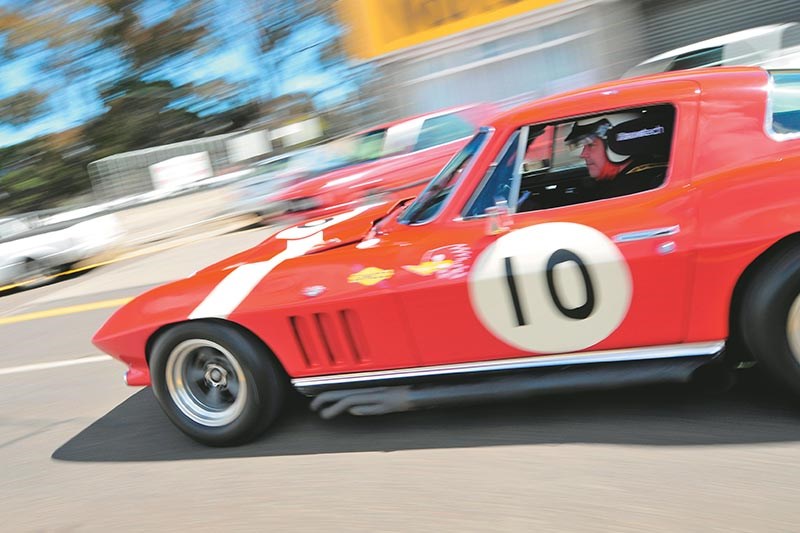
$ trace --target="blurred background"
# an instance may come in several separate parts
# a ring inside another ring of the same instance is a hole
[[[755,27],[800,21],[800,3],[795,0],[488,0],[128,0],[2,0],[0,12],[0,216],[43,211],[50,213],[91,205],[111,209],[246,175],[257,163],[280,162],[280,155],[393,119],[452,106],[481,101],[512,103],[623,76],[647,58],[710,38]],[[792,25],[757,35],[728,62],[759,63],[779,51],[800,45],[800,31]],[[722,63],[721,46],[705,46],[651,65],[661,70]]]

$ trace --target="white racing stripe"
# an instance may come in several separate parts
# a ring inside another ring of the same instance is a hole
[[[33,364],[12,367],[0,368],[0,375],[4,375],[30,372],[77,365],[101,362],[112,360],[111,356],[105,355],[100,355],[96,356],[91,356],[74,359]]]
[[[353,210],[323,219],[306,222],[300,225],[286,229],[276,234],[274,238],[286,241],[286,248],[268,260],[239,266],[224,278],[189,315],[188,319],[212,318],[227,318],[269,273],[284,261],[302,256],[316,246],[324,243],[323,231],[339,223],[354,217],[371,207],[367,204]]]
[[[268,274],[277,266],[287,259],[300,256],[316,244],[322,242],[321,234],[316,234],[319,238],[315,241],[305,240],[306,247],[300,249],[288,248],[267,261],[243,265],[238,267],[222,280],[194,310],[189,316],[190,319],[207,318],[211,317],[222,318],[227,318],[261,281]]]

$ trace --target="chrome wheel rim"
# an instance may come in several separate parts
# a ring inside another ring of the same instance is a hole
[[[795,299],[790,308],[786,326],[788,343],[793,356],[798,363],[800,363],[800,293]]]
[[[191,339],[182,342],[173,349],[168,358],[165,371],[166,384],[172,401],[181,412],[190,419],[199,424],[210,427],[220,427],[234,422],[241,414],[244,408],[248,393],[247,384],[243,370],[236,358],[225,348],[218,344],[204,339]]]

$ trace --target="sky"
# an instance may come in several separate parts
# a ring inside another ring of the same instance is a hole
[[[49,102],[49,111],[44,117],[29,124],[17,127],[7,124],[0,124],[0,146],[9,146],[43,134],[62,131],[81,124],[102,113],[104,109],[95,89],[96,76],[89,72],[83,81],[69,83],[47,71],[44,65],[48,52],[40,46],[31,46],[16,58],[0,57],[0,98],[8,97],[21,89],[36,87],[53,94]],[[259,57],[243,24],[247,23],[240,1],[218,0],[222,15],[217,18],[215,31],[225,32],[226,45],[191,62],[176,62],[159,75],[179,84],[204,82],[219,78],[247,83],[251,91],[264,93],[268,91],[264,77],[259,75]],[[280,93],[303,91],[320,94],[315,101],[318,108],[325,108],[343,99],[354,87],[341,83],[342,69],[323,69],[317,59],[316,51],[312,49],[287,59],[285,70],[289,73],[278,88]],[[317,24],[297,31],[292,37],[297,49],[312,43],[324,35],[331,35],[341,31],[338,27]],[[141,13],[146,24],[154,24],[166,18],[181,2],[149,0]],[[112,57],[97,55],[97,72],[101,71],[101,64],[107,69]],[[0,8],[20,5],[19,1],[0,0]],[[230,31],[234,20],[243,31]],[[211,108],[206,112],[217,112],[222,110]]]

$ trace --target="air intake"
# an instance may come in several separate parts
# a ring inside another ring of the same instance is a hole
[[[289,317],[290,325],[300,352],[307,367],[312,368],[338,368],[361,364],[369,361],[362,327],[355,312],[349,309],[331,313],[317,313]]]

